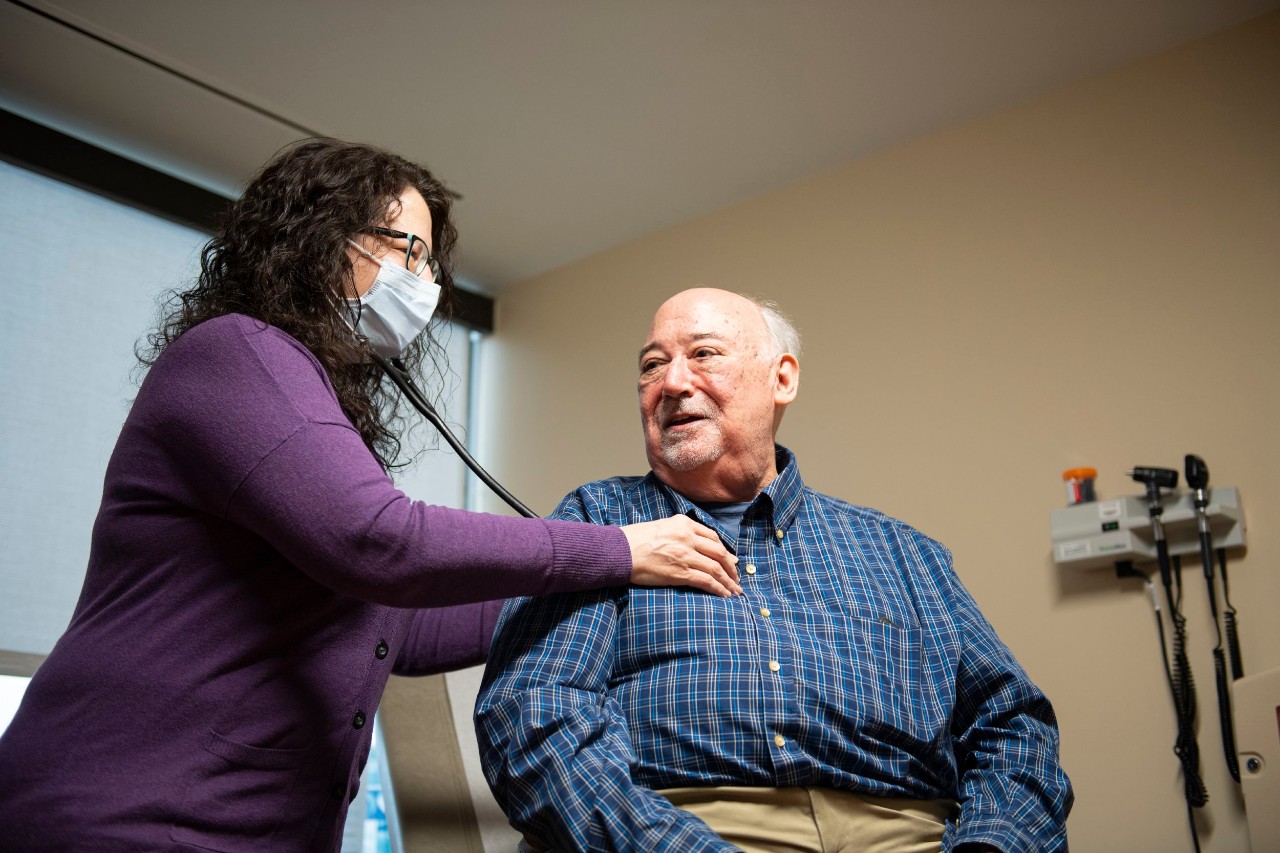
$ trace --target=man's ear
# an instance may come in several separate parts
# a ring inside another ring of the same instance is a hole
[[[794,400],[798,392],[800,369],[797,358],[789,353],[781,355],[775,370],[775,390],[774,395],[775,405],[786,406]]]

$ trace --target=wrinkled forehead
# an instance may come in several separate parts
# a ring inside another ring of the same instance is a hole
[[[769,333],[759,307],[745,298],[727,292],[712,291],[706,296],[681,294],[669,300],[659,308],[653,320],[643,349],[680,347],[711,338],[746,347],[754,347]]]

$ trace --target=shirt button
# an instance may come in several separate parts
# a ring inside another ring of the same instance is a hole
[[[375,649],[375,656],[380,660],[385,658],[389,651],[389,647],[385,640],[380,640]]]
[[[762,607],[758,610],[761,616],[767,618],[771,616],[771,611],[766,607]]]
[[[770,660],[768,664],[769,669],[774,672],[778,672],[780,669],[780,663],[774,660]]]
[[[784,532],[782,529],[778,529],[774,532],[777,539],[782,539],[784,536]]]
[[[774,736],[774,742],[776,746],[781,747],[785,746],[786,740],[782,735],[779,734]]]
[[[745,570],[748,575],[754,575],[757,570],[756,564],[750,563],[745,566]]]
[[[366,714],[362,711],[358,711],[355,715],[352,722],[353,728],[358,729],[362,728],[366,721]]]

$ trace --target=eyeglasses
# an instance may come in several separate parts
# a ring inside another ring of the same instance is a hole
[[[432,280],[437,281],[440,274],[440,266],[438,261],[430,252],[426,243],[422,238],[410,233],[377,226],[371,226],[362,230],[366,233],[401,240],[407,240],[409,244],[403,249],[405,256],[405,267],[419,277],[429,267],[431,271]]]

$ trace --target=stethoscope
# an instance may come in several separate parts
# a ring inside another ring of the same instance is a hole
[[[346,307],[347,311],[340,314],[354,338],[359,350],[373,360],[396,385],[409,401],[438,431],[464,462],[479,479],[518,513],[529,518],[538,518],[537,514],[516,498],[477,462],[462,443],[451,431],[424,395],[413,383],[409,373],[399,358],[388,358],[376,352],[365,337],[357,331],[362,306],[358,303],[353,307],[348,300]]]
[[[383,371],[397,386],[413,406],[434,426],[463,461],[480,480],[517,512],[525,517],[534,518],[539,516],[510,493],[475,460],[462,443],[451,431],[423,394],[413,383],[407,370],[398,358],[387,359],[366,345],[362,349],[380,366]]]

